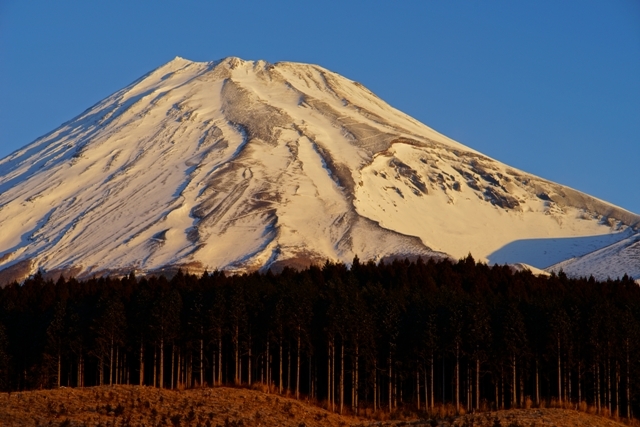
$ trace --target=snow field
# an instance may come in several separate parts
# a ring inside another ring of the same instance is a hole
[[[178,57],[97,104],[55,130],[0,161],[0,270],[27,259],[46,271],[80,269],[82,275],[133,270],[144,273],[170,266],[247,271],[290,260],[320,262],[327,259],[349,263],[356,254],[363,260],[408,255],[465,257],[470,252],[476,259],[492,262],[524,263],[540,269],[562,261],[577,272],[590,271],[588,262],[565,261],[601,250],[601,260],[614,255],[621,261],[609,265],[611,272],[637,262],[636,232],[629,226],[640,217],[574,191],[510,168],[442,135],[386,104],[359,84],[315,65],[242,61],[236,57],[210,63],[196,63]]]

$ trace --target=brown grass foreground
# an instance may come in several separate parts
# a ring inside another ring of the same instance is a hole
[[[559,409],[524,409],[473,414],[436,420],[420,420],[410,417],[401,420],[377,421],[334,414],[306,402],[248,389],[223,387],[175,391],[146,387],[120,385],[80,389],[70,388],[13,393],[0,393],[0,426],[9,426],[200,426],[204,427],[271,426],[309,427],[314,426],[435,426],[482,427],[541,427],[546,426],[569,427],[579,426],[612,427],[625,425],[609,419],[573,410]]]

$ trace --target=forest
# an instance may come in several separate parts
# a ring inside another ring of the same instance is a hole
[[[489,266],[468,257],[457,262],[427,260],[365,263],[355,258],[351,266],[330,262],[301,271],[286,269],[280,273],[229,275],[217,271],[197,276],[179,272],[173,277],[103,277],[82,281],[72,279],[45,280],[40,272],[21,284],[14,283],[0,289],[0,389],[6,391],[118,384],[132,384],[166,388],[214,387],[224,385],[257,387],[301,399],[311,399],[336,412],[359,413],[363,408],[393,412],[406,407],[420,411],[445,403],[463,411],[523,407],[551,400],[592,405],[600,413],[632,417],[640,408],[640,286],[628,277],[604,281],[568,278],[563,272],[545,277],[499,265]]]

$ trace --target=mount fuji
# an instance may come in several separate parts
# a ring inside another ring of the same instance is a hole
[[[640,279],[640,216],[580,192],[502,164],[435,131],[385,103],[360,84],[316,65],[283,62],[245,61],[234,57],[212,62],[193,62],[177,57],[37,140],[0,161],[0,284],[20,280],[40,270],[52,277],[62,274],[83,278],[107,274],[146,274],[168,272],[180,268],[196,273],[215,269],[238,272],[308,266],[329,260],[350,263],[354,256],[377,261],[405,257],[461,258],[469,254],[484,262],[518,264],[529,268],[602,278],[628,274]]]

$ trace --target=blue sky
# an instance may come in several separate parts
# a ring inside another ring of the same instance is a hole
[[[177,56],[203,62],[230,56],[275,62],[283,60],[316,63],[365,85],[388,103],[462,143],[510,165],[575,188],[640,214],[640,0],[428,1],[375,2],[352,0],[347,2],[251,1],[108,1],[35,1],[0,0],[0,158],[5,156],[51,130],[142,75]]]

